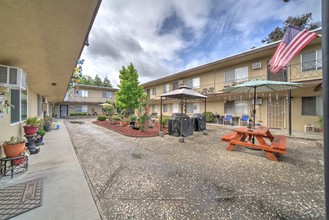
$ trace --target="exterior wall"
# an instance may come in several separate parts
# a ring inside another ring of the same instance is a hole
[[[81,97],[76,94],[73,94],[72,97],[69,96],[67,101],[70,102],[70,101],[79,102],[95,102],[102,103],[107,101],[108,100],[115,100],[115,91],[103,90],[98,90],[87,88],[82,87],[77,90],[84,90],[88,91],[88,97]],[[106,98],[102,98],[102,92],[106,92],[104,91],[113,93],[112,94],[112,98],[110,99]]]
[[[233,100],[248,100],[248,110],[250,117],[253,109],[252,100],[252,94],[221,94],[222,89],[226,86],[225,79],[225,72],[242,67],[248,66],[248,79],[268,79],[267,64],[276,50],[272,48],[273,52],[266,51],[265,56],[254,54],[252,59],[248,59],[247,54],[245,58],[241,56],[235,60],[229,60],[226,64],[221,63],[218,67],[214,66],[213,70],[202,71],[198,69],[197,74],[191,75],[190,71],[185,71],[181,75],[176,74],[175,78],[164,83],[165,79],[157,79],[157,84],[152,86],[143,85],[146,90],[150,89],[151,106],[154,102],[157,107],[157,115],[160,116],[160,106],[159,102],[160,96],[163,92],[163,84],[169,84],[172,91],[173,83],[182,80],[185,82],[189,79],[200,77],[200,88],[194,89],[196,91],[204,94],[208,96],[207,103],[207,112],[212,112],[221,115],[225,115],[224,110],[225,101]],[[322,92],[313,92],[315,84],[311,85],[306,84],[302,89],[291,90],[294,98],[292,102],[292,130],[304,130],[304,125],[308,124],[312,124],[317,127],[316,121],[318,120],[318,116],[306,116],[301,114],[302,107],[301,96],[320,96]],[[301,72],[301,54],[310,52],[321,49],[321,44],[317,43],[305,47],[300,54],[295,57],[289,64],[287,70],[287,80],[303,82],[305,81],[322,79],[322,70],[313,71],[313,70]],[[262,105],[256,105],[256,123],[268,126],[269,95],[270,93],[273,101],[277,92],[265,93],[261,93],[257,92],[257,97],[262,99]],[[283,128],[288,128],[288,113],[287,91],[282,91],[278,93],[279,98],[283,103]],[[261,68],[253,69],[252,64],[257,62],[261,62]],[[172,104],[171,104],[168,112],[162,114],[166,115],[171,115],[173,110]],[[200,104],[200,112],[204,113],[204,106],[202,101]],[[157,94],[152,96],[152,88],[157,88]],[[214,91],[209,93],[209,88]],[[170,100],[171,103],[176,101]],[[162,104],[166,104],[165,100]],[[235,116],[242,116],[240,115],[232,115]]]
[[[32,90],[33,89],[28,89],[28,117],[41,116],[43,115],[38,115],[38,102],[37,93]]]
[[[68,114],[75,112],[76,112],[75,108],[77,107],[75,106],[80,106],[87,105],[88,107],[88,112],[85,113],[92,115],[95,111],[98,114],[102,114],[102,107],[96,104],[85,104],[81,103],[83,104],[69,104],[68,107]]]

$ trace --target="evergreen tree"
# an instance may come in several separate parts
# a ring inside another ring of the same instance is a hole
[[[283,22],[284,26],[282,27],[276,27],[268,36],[268,37],[262,40],[262,43],[270,43],[281,40],[288,26],[288,25],[292,25],[298,27],[302,29],[313,30],[321,26],[321,22],[320,21],[314,22],[312,22],[312,13],[305,13],[307,14],[303,14],[300,16],[292,17],[290,16]]]
[[[115,103],[117,107],[124,111],[134,112],[134,111],[138,106],[138,99],[139,99],[145,95],[145,92],[142,86],[139,85],[138,77],[138,73],[136,69],[134,68],[133,64],[130,64],[127,68],[123,66],[119,76],[120,80],[120,84],[118,86],[119,89],[116,93],[116,99]]]
[[[94,85],[97,86],[102,86],[103,85],[102,80],[96,73],[96,76],[94,78]]]
[[[113,88],[113,87],[110,81],[106,76],[103,81],[102,86],[105,87]]]

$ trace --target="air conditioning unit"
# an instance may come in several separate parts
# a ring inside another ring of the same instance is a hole
[[[257,63],[252,63],[252,69],[256,70],[254,69],[260,69],[261,67],[261,62],[255,62]]]
[[[46,97],[44,97],[43,96],[42,101],[44,104],[48,103],[48,101]]]
[[[180,85],[184,84],[184,81],[182,80],[178,80],[178,85]]]
[[[0,86],[6,87],[9,88],[19,88],[26,89],[26,74],[22,68],[13,67],[9,66],[0,65]]]
[[[261,98],[257,98],[256,101],[256,105],[261,105],[262,103],[262,99]],[[252,105],[254,105],[255,101],[256,100],[252,99]]]

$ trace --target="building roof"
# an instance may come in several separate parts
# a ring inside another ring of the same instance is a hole
[[[86,85],[78,84],[80,85],[76,85],[76,87],[78,86],[79,88],[86,89],[100,90],[113,91],[114,91],[114,92],[118,90],[117,88],[113,88],[100,86]]]

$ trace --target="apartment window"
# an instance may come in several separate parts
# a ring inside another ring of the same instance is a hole
[[[157,112],[157,108],[156,105],[152,105],[152,110],[151,108],[152,113],[156,113]]]
[[[163,93],[165,93],[169,92],[169,84],[165,84],[164,86],[163,84]]]
[[[200,88],[200,77],[196,77],[198,78],[189,79],[185,81],[185,84],[190,88]]]
[[[169,104],[164,104],[163,107],[163,112],[169,112]]]
[[[194,111],[194,107],[193,103],[188,103],[186,106],[186,113],[193,113]]]
[[[322,69],[322,50],[316,50],[318,51],[314,51],[307,53],[301,54],[301,57],[302,71],[306,71],[313,70]]]
[[[323,115],[323,107],[322,96],[315,96],[311,97],[302,97],[302,115],[308,115],[319,116]]]
[[[155,87],[153,88],[152,89],[152,95],[157,95],[157,88]]]
[[[106,98],[111,99],[112,97],[112,92],[109,92],[105,91],[107,92],[102,92],[102,98]],[[88,95],[87,94],[87,96],[88,96]]]
[[[86,105],[82,105],[84,106],[75,106],[75,111],[78,112],[87,113],[88,111],[88,106]]]
[[[82,97],[88,97],[88,90],[80,90],[76,91],[77,96]]]
[[[11,89],[10,92],[10,103],[15,107],[11,107],[11,124],[16,123],[23,121],[27,118],[27,91],[25,90],[15,89]]]
[[[242,81],[248,79],[248,66],[244,67],[243,67],[232,70],[226,71],[224,75],[225,79],[225,83],[237,81]]]
[[[248,101],[229,101],[224,104],[224,113],[227,114],[238,114],[236,115],[248,114]]]

